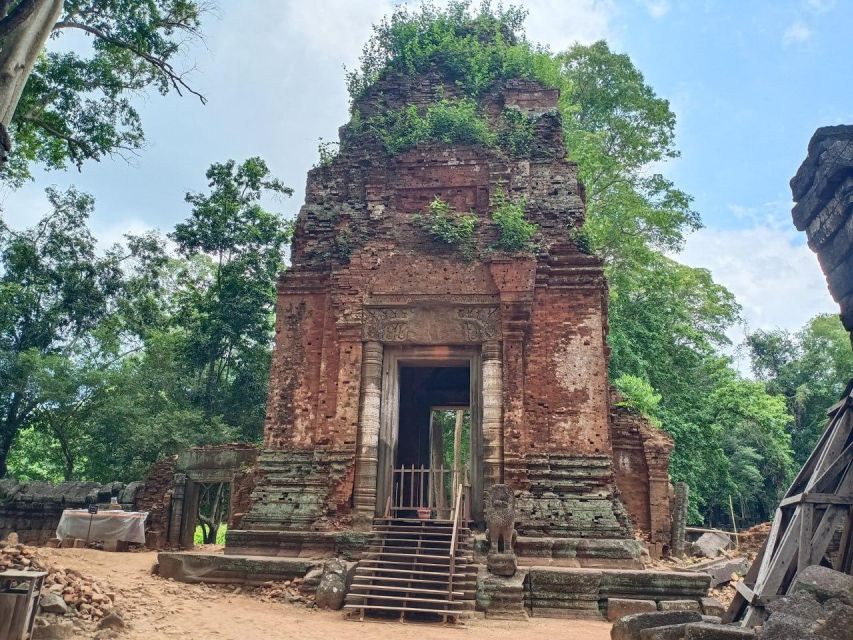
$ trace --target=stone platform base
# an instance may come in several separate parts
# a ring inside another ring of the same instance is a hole
[[[620,611],[628,612],[683,609],[700,610],[702,600],[707,594],[711,577],[706,574],[669,571],[619,570],[532,566],[520,569],[513,578],[504,578],[488,574],[484,569],[480,569],[476,599],[478,607],[486,616],[519,620],[534,617],[603,619]]]
[[[517,536],[513,549],[519,566],[545,566],[606,569],[643,569],[644,565],[643,558],[648,559],[645,546],[641,541],[630,539],[566,538]],[[486,564],[488,545],[484,534],[475,534],[474,539],[475,561]]]
[[[526,571],[520,570],[514,576],[508,577],[497,576],[490,573],[481,567],[478,573],[476,600],[477,608],[485,613],[486,618],[513,620],[528,620],[528,614],[524,604],[524,589],[527,577]]]
[[[235,555],[227,555],[212,553],[174,552],[162,552],[158,554],[158,575],[181,582],[196,583],[260,585],[269,581],[283,581],[302,577],[311,569],[322,566],[323,560]]]
[[[297,558],[325,558],[342,556],[348,560],[359,559],[370,544],[371,533],[354,530],[327,532],[303,531],[233,530],[229,530],[226,534],[225,555],[290,557]]]
[[[589,618],[599,619],[606,616],[608,600],[640,600],[653,601],[659,606],[661,602],[676,601],[695,601],[698,609],[699,601],[707,595],[711,577],[706,574],[670,571],[595,569],[532,566],[528,568],[528,576],[524,586],[525,606],[532,617]]]

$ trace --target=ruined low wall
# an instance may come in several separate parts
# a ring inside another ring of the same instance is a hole
[[[146,521],[146,544],[152,548],[162,548],[166,542],[169,528],[170,506],[169,496],[171,491],[177,458],[175,455],[154,463],[149,469],[144,480],[144,487],[141,492],[138,502],[139,510],[149,512]]]
[[[671,496],[668,470],[670,454],[674,445],[673,441],[668,435],[637,413],[619,405],[621,397],[611,389],[613,403],[610,412],[611,433],[613,452],[613,468],[621,501],[628,512],[635,530],[648,544],[650,555],[656,559],[667,553],[671,547]]]
[[[116,496],[121,504],[135,508],[138,494],[141,488],[141,483],[136,482],[125,485],[121,483],[112,483],[104,485],[90,482],[66,482],[55,484],[44,482],[21,482],[11,479],[2,479],[0,483],[0,540],[11,533],[16,533],[21,543],[37,545],[43,544],[49,539],[55,537],[61,515],[64,509],[82,508],[91,503],[109,503],[112,496]]]

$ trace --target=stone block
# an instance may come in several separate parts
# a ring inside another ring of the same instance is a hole
[[[722,551],[730,546],[731,542],[730,536],[722,532],[710,531],[702,534],[695,542],[703,555],[709,558],[715,558],[721,555]]]
[[[639,636],[640,640],[683,640],[687,623],[683,624],[668,625],[660,627],[649,628],[641,630]]]
[[[853,635],[853,607],[844,603],[839,600],[829,600],[824,607],[825,616],[823,620],[819,622],[815,629],[815,634],[829,639],[842,638],[847,634],[848,636]]]
[[[793,634],[802,634],[813,635],[819,621],[823,619],[823,608],[811,593],[805,591],[801,591],[770,602],[767,607],[769,617],[764,626],[764,638],[771,640],[789,640]]]
[[[611,640],[640,640],[640,632],[645,629],[697,622],[701,622],[701,616],[698,612],[688,611],[674,611],[662,612],[654,612],[633,614],[622,618],[615,623],[611,630]]]
[[[63,621],[34,627],[32,635],[33,640],[59,640],[72,639],[77,637],[77,630],[75,626],[68,622]]]
[[[487,556],[487,567],[489,572],[499,576],[510,577],[514,575],[517,569],[517,559],[515,553],[492,553]]]
[[[715,624],[701,622],[686,625],[685,630],[684,640],[751,640],[757,637],[754,630],[729,625]]]
[[[129,545],[126,541],[115,540],[113,541],[108,541],[103,543],[103,550],[111,552],[127,552],[129,549]]]
[[[617,620],[625,616],[639,613],[657,611],[657,606],[654,600],[627,599],[621,598],[607,598],[607,619],[612,622]]]
[[[280,557],[270,557],[171,552],[161,552],[158,556],[158,570],[160,576],[182,582],[192,583],[260,585],[268,581],[283,581],[303,577],[311,569],[323,565],[321,560]]]
[[[524,605],[524,583],[526,576],[526,572],[522,571],[511,577],[504,577],[491,574],[481,569],[478,575],[476,598],[476,604],[478,609],[484,612],[487,618],[513,620],[528,620],[528,615]]]
[[[611,597],[621,597],[659,600],[664,599],[692,599],[696,600],[707,595],[711,577],[703,573],[668,571],[641,571],[613,570],[602,572],[601,587],[602,596]]]
[[[68,612],[68,606],[64,599],[59,594],[51,592],[47,592],[42,595],[39,602],[39,607],[42,612],[60,615],[63,615]]]
[[[848,575],[822,566],[813,565],[808,567],[798,574],[791,586],[790,593],[805,592],[812,594],[820,604],[834,598],[853,606],[853,576]]]
[[[659,611],[702,611],[699,600],[692,600],[683,599],[679,600],[661,600],[658,604]]]
[[[339,559],[333,559],[325,563],[322,576],[315,592],[315,602],[318,607],[334,610],[340,610],[343,606],[348,587],[351,583],[354,566],[350,567],[347,563]]]
[[[723,617],[726,611],[725,607],[722,604],[719,599],[712,597],[704,597],[700,599],[702,611],[705,615]]]

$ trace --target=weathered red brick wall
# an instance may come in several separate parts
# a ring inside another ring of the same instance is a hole
[[[169,527],[170,502],[168,495],[171,489],[177,461],[177,456],[171,456],[154,463],[149,469],[144,480],[144,487],[137,501],[137,510],[149,512],[145,523],[147,544],[153,548],[161,548],[165,546]]]
[[[668,470],[670,456],[674,443],[671,437],[634,411],[618,405],[620,399],[616,390],[611,390],[614,403],[610,412],[610,423],[613,445],[613,466],[621,500],[629,514],[635,529],[649,544],[649,551],[654,558],[666,554],[671,544],[671,521],[670,488]]]
[[[509,157],[498,149],[429,143],[393,157],[348,126],[341,131],[341,153],[328,165],[309,171],[305,203],[298,217],[292,251],[293,267],[279,280],[276,342],[271,376],[261,480],[254,494],[263,503],[248,519],[252,526],[273,528],[277,518],[293,523],[332,526],[346,521],[352,502],[361,387],[362,345],[366,308],[387,306],[411,310],[431,308],[430,326],[417,326],[415,344],[479,344],[485,339],[462,332],[448,337],[442,308],[476,305],[498,309],[497,334],[488,338],[501,343],[503,386],[503,442],[507,481],[530,493],[528,506],[537,519],[564,518],[564,513],[544,513],[545,495],[554,489],[569,500],[570,488],[551,483],[547,476],[560,477],[561,469],[582,468],[585,455],[594,461],[581,493],[604,510],[605,525],[592,524],[596,517],[576,516],[585,535],[622,536],[627,530],[614,494],[608,414],[605,281],[600,260],[580,253],[569,238],[569,230],[583,224],[583,195],[575,164],[566,160],[560,118],[556,110],[558,93],[530,81],[512,81],[481,98],[482,112],[496,122],[505,106],[519,109],[535,118],[535,141],[527,157]],[[363,116],[412,104],[420,107],[457,94],[460,89],[433,72],[417,78],[390,76],[355,105]],[[474,258],[464,259],[457,248],[436,244],[414,221],[436,196],[478,216]],[[525,201],[527,217],[538,225],[536,255],[505,256],[492,251],[499,232],[490,219],[490,199],[500,191]],[[313,479],[327,473],[326,487]]]

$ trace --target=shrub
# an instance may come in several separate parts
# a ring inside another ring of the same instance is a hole
[[[586,229],[582,227],[571,229],[569,235],[578,250],[582,253],[593,256],[594,252],[590,235]]]
[[[492,200],[492,219],[498,227],[500,233],[496,248],[509,252],[531,251],[534,249],[533,238],[538,228],[537,224],[527,221],[525,211],[526,202],[522,200],[513,202],[507,198],[506,194],[499,192]]]
[[[469,99],[453,100],[443,99],[437,103],[429,106],[423,115],[418,112],[417,107],[411,105],[401,110],[391,111],[374,116],[367,121],[366,126],[367,130],[378,136],[389,153],[394,154],[402,152],[413,147],[422,141],[435,140],[450,144],[480,144],[486,146],[493,146],[495,138],[487,121],[478,114],[476,102]]]
[[[529,155],[535,135],[534,126],[534,119],[517,109],[511,108],[504,108],[502,116],[502,123],[496,137],[497,145],[512,156],[519,157]]]
[[[326,141],[321,138],[319,140],[318,148],[319,162],[314,167],[325,167],[330,165],[338,154],[340,145],[338,141]]]
[[[415,215],[415,223],[430,234],[434,240],[458,248],[468,257],[474,256],[474,234],[477,217],[473,213],[463,214],[456,211],[445,201],[436,196],[429,205],[426,215]]]

